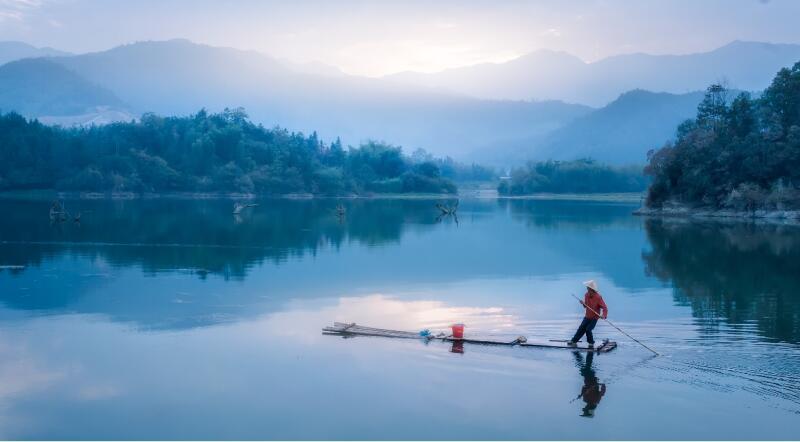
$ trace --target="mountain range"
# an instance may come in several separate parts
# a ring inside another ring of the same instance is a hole
[[[579,118],[548,134],[538,143],[537,156],[541,158],[548,158],[564,160],[580,157],[590,157],[600,161],[615,164],[629,163],[631,158],[643,158],[642,154],[649,150],[661,147],[665,140],[672,138],[678,125],[687,119],[694,116],[698,105],[704,96],[704,92],[695,92],[680,94],[659,93],[641,90],[634,90],[623,94],[603,108]]]
[[[692,116],[703,94],[696,92],[724,76],[732,86],[750,90],[763,89],[778,69],[800,60],[800,45],[735,42],[708,53],[676,56],[623,55],[588,64],[566,53],[542,51],[502,64],[480,65],[432,74],[400,74],[380,79],[357,77],[320,64],[294,64],[256,52],[203,45],[184,40],[135,43],[89,54],[37,53],[0,66],[0,111],[15,110],[54,124],[87,124],[129,118],[147,111],[165,115],[186,115],[204,108],[214,111],[227,107],[244,107],[254,121],[308,133],[316,130],[322,139],[331,140],[338,136],[348,145],[374,138],[403,146],[408,152],[421,147],[435,154],[502,165],[514,164],[526,159],[591,157],[616,164],[644,163],[647,151],[672,138],[677,123]],[[12,59],[16,52],[3,49],[24,46],[0,44],[0,60]]]
[[[398,85],[380,80],[343,75],[316,75],[307,73],[257,52],[200,45],[184,40],[173,40],[161,42],[144,42],[117,47],[104,52],[47,58],[102,89],[110,91],[134,113],[153,112],[164,115],[186,115],[204,108],[215,111],[225,108],[244,107],[253,120],[269,126],[276,125],[307,133],[315,131],[324,139],[331,140],[338,136],[347,144],[355,144],[368,139],[378,139],[401,145],[408,151],[421,147],[440,155],[460,156],[482,145],[501,145],[508,139],[523,138],[545,133],[591,111],[587,106],[551,101],[538,102],[528,101],[482,100],[410,86]],[[16,109],[14,103],[0,102],[0,109]],[[94,107],[114,105],[110,99],[94,103]],[[17,72],[21,82],[34,74]],[[0,96],[9,85],[0,83]],[[41,108],[41,112],[29,116],[40,116],[49,110]],[[0,74],[11,66],[0,66]]]
[[[637,89],[678,94],[705,89],[710,83],[723,82],[728,87],[743,90],[760,90],[767,86],[779,68],[790,66],[800,60],[800,45],[736,41],[709,52],[681,55],[628,54],[613,56],[589,63],[567,53],[544,50],[534,52],[504,63],[488,63],[430,73],[407,72],[388,76],[384,79],[400,83],[434,88],[486,99],[553,99],[595,106],[604,106],[624,92]]]
[[[611,165],[644,164],[648,150],[660,147],[675,134],[676,127],[685,120],[694,116],[698,105],[705,95],[702,91],[683,94],[658,93],[641,90],[634,90],[623,94],[608,105],[573,120],[561,127],[544,134],[525,139],[512,140],[502,146],[486,146],[474,153],[476,161],[497,165],[518,165],[529,159],[539,159],[569,160],[580,158],[591,158]],[[530,146],[536,146],[532,152]]]

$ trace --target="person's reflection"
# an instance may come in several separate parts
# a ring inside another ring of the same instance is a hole
[[[462,354],[464,353],[463,342],[461,341],[453,341],[452,343],[451,350],[449,350],[453,353]]]
[[[606,391],[606,384],[600,383],[592,366],[594,354],[593,352],[588,352],[585,361],[581,353],[576,351],[574,354],[576,360],[576,364],[583,378],[584,382],[580,395],[575,399],[580,398],[584,401],[585,405],[582,409],[581,417],[594,417],[595,410]]]

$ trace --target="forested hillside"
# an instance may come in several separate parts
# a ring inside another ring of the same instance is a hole
[[[713,85],[709,87],[694,119],[686,121],[678,127],[676,142],[650,153],[646,172],[654,178],[649,189],[647,203],[650,207],[661,207],[666,203],[738,210],[775,209],[800,209],[800,61],[792,67],[781,69],[759,99],[752,99],[748,93],[742,93],[731,100],[729,91],[720,85]]]
[[[188,117],[162,117],[146,113],[140,121],[85,128],[65,129],[47,126],[14,113],[0,115],[0,189],[55,189],[80,191],[147,192],[189,191],[194,192],[240,192],[266,194],[306,193],[328,195],[379,192],[412,192],[452,193],[457,190],[451,181],[441,176],[440,165],[447,165],[450,175],[458,173],[460,166],[426,157],[415,161],[403,154],[400,147],[377,142],[368,142],[356,148],[345,149],[339,139],[329,145],[320,141],[315,133],[309,136],[278,128],[268,129],[252,123],[241,108],[211,115],[204,110]]]

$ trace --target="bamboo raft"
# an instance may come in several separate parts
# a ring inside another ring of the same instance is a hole
[[[617,342],[604,339],[600,345],[592,347],[582,344],[571,346],[567,345],[566,341],[528,342],[526,338],[521,336],[511,341],[503,341],[488,339],[456,338],[442,333],[434,335],[404,331],[392,330],[361,326],[354,323],[348,323],[334,322],[333,326],[324,327],[321,332],[326,335],[332,335],[347,338],[361,336],[406,339],[413,339],[425,341],[439,340],[445,342],[467,343],[481,345],[490,345],[515,346],[531,348],[541,348],[564,349],[601,353],[607,353],[617,348]]]

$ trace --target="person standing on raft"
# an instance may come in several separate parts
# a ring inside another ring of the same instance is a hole
[[[583,319],[575,334],[571,340],[566,343],[570,346],[575,346],[585,333],[590,348],[594,345],[594,339],[592,331],[595,327],[600,316],[606,320],[608,313],[608,308],[598,290],[597,284],[594,280],[590,280],[583,283],[587,290],[581,303],[585,308],[585,314]]]

